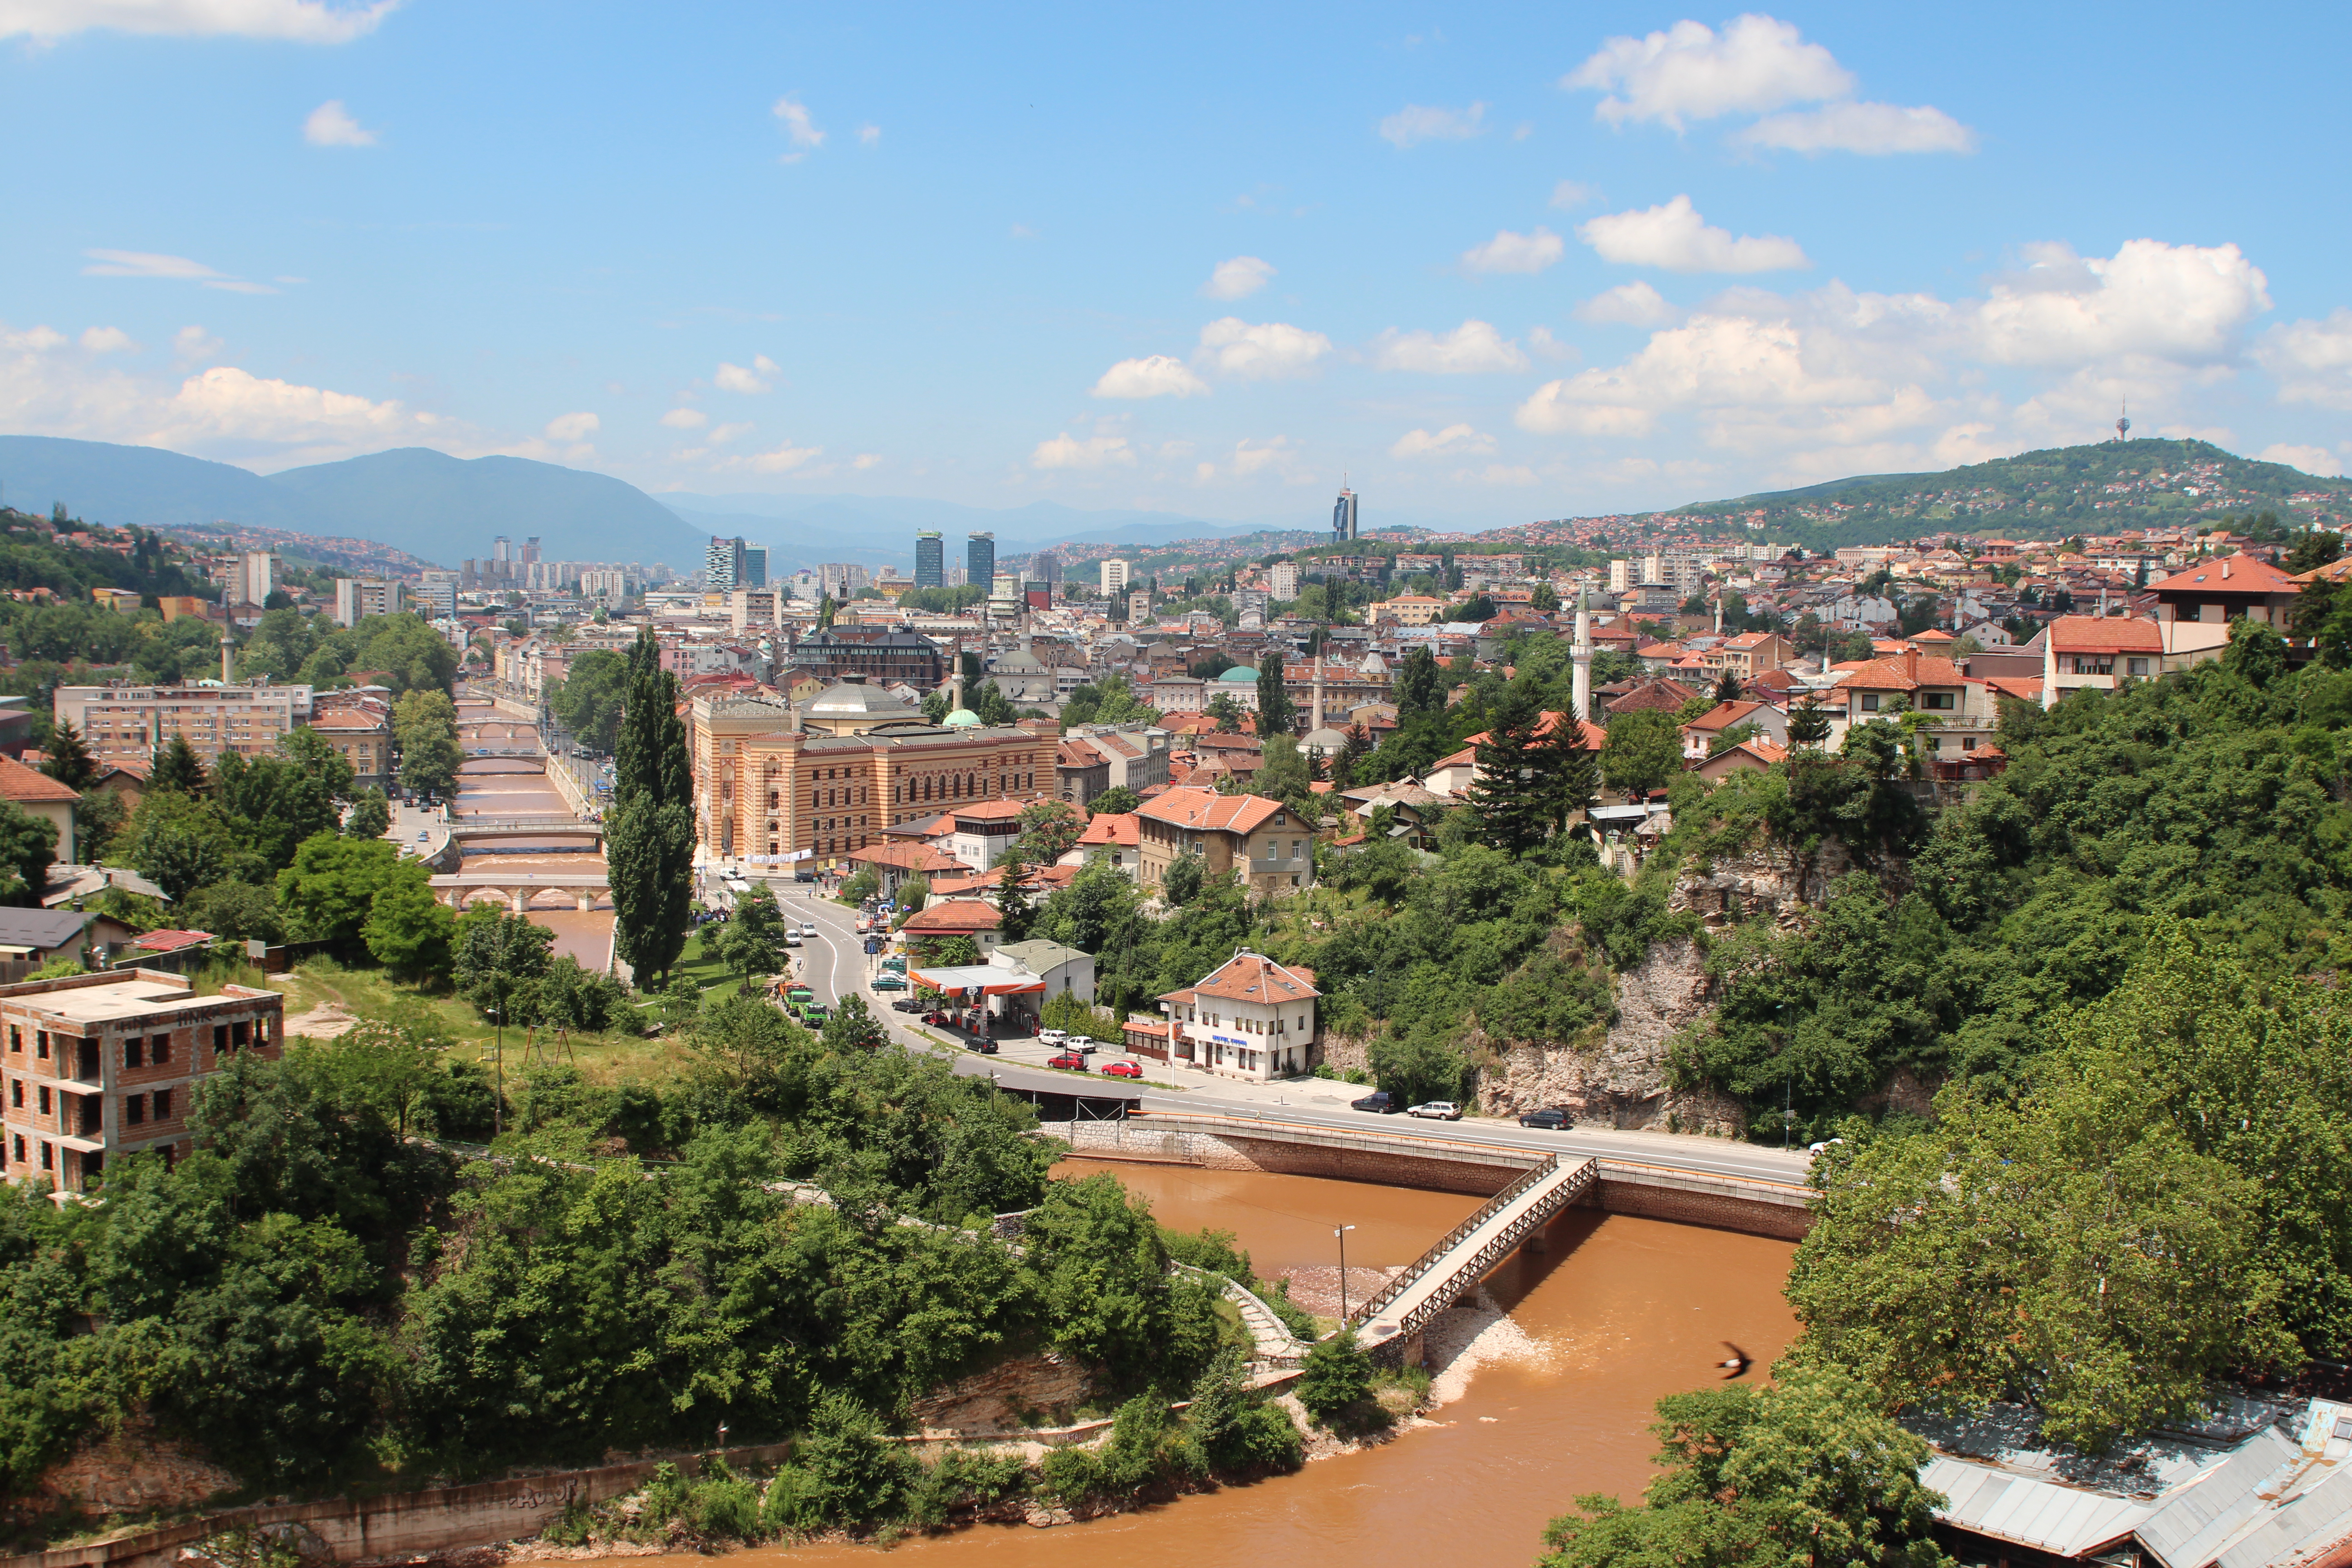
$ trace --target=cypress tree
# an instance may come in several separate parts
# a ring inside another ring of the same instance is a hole
[[[1258,710],[1258,732],[1261,739],[1275,734],[1288,734],[1294,727],[1295,707],[1284,687],[1284,658],[1278,650],[1270,649],[1262,655],[1257,684]]]
[[[677,714],[677,679],[660,668],[658,643],[647,626],[629,651],[629,688],[616,743],[613,809],[606,824],[606,851],[615,911],[615,955],[630,965],[641,990],[667,976],[683,948],[687,931],[695,841],[692,786],[683,723]]]

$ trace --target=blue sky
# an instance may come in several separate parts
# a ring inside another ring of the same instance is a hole
[[[1009,506],[1037,499],[1318,526],[1343,471],[1381,519],[1468,527],[1645,507],[2097,438],[2127,395],[2137,431],[2194,434],[2328,474],[2352,462],[2352,293],[2339,190],[2352,13],[2320,7],[1786,5],[1748,15],[1644,5],[843,7],[271,0],[0,0],[0,116],[9,149],[9,241],[0,248],[0,429],[159,445],[268,470],[401,445],[521,454],[611,472],[655,491],[869,492]]]

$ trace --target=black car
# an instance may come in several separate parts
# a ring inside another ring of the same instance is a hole
[[[1376,1089],[1373,1093],[1351,1101],[1351,1108],[1359,1110],[1381,1113],[1394,1113],[1404,1110],[1402,1102],[1386,1091]]]
[[[891,1005],[894,1010],[913,1014],[924,1012],[929,1005],[927,1000],[910,996],[895,999]]]
[[[800,872],[795,874],[794,879],[796,883],[814,883],[817,879],[816,874],[813,872]]]
[[[1565,1131],[1574,1128],[1573,1119],[1563,1108],[1545,1108],[1523,1114],[1517,1119],[1522,1127]]]
[[[966,1041],[965,1048],[974,1053],[992,1056],[998,1054],[1000,1048],[997,1042],[983,1036]]]

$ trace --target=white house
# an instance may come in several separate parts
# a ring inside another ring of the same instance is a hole
[[[1217,1075],[1260,1081],[1307,1072],[1316,1058],[1318,992],[1312,971],[1282,965],[1244,948],[1193,986],[1158,997],[1171,1022],[1171,1058]]]
[[[1095,957],[1072,948],[1043,939],[1008,944],[995,949],[987,955],[988,964],[1035,976],[1045,984],[1044,994],[1036,1000],[1039,1005],[1055,995],[1071,993],[1090,1005],[1096,995]]]

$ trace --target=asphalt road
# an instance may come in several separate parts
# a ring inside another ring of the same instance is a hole
[[[1257,1085],[1214,1078],[1144,1059],[1150,1079],[1199,1080],[1203,1087],[1173,1093],[1145,1089],[1142,1105],[1148,1110],[1234,1116],[1355,1131],[1372,1126],[1429,1138],[1636,1162],[1694,1173],[1801,1184],[1811,1159],[1801,1147],[1790,1152],[1722,1139],[1581,1127],[1562,1132],[1518,1127],[1516,1122],[1480,1117],[1452,1122],[1353,1111],[1347,1102],[1369,1091],[1364,1088],[1320,1079]],[[800,885],[779,901],[788,921],[814,920],[821,935],[796,951],[796,974],[829,1005],[846,991],[861,991],[875,962],[864,954],[854,911]],[[889,1009],[889,996],[866,998],[897,1040],[908,1048],[952,1056],[909,1028],[907,1016]],[[1039,1067],[1052,1051],[1024,1040],[1001,1041],[1001,1060]],[[1097,1064],[1125,1055],[1107,1050],[1092,1058]]]

